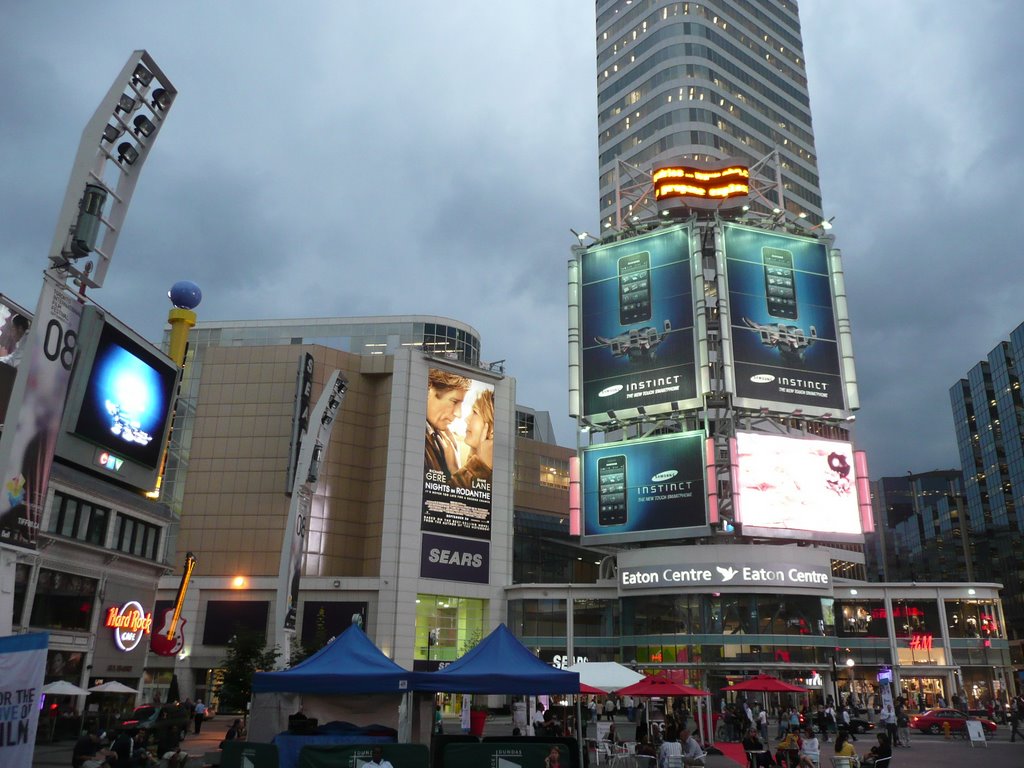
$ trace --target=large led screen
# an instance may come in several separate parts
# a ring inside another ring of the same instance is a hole
[[[74,431],[77,435],[118,455],[153,469],[157,468],[162,455],[163,440],[172,403],[177,375],[176,369],[147,350],[107,322],[100,334]]]
[[[423,482],[423,501],[421,530],[458,535],[489,540],[491,527],[492,479],[495,420],[494,386],[447,370],[431,368],[428,375]]]
[[[581,257],[580,336],[583,417],[597,423],[641,412],[658,413],[693,407],[697,397],[691,264],[688,227],[676,227],[628,240],[587,249]]]
[[[736,498],[740,521],[746,534],[753,528],[762,534],[780,536],[804,536],[807,532],[859,537],[862,532],[852,445],[848,442],[788,437],[780,435],[740,432],[736,438],[738,473],[738,494]]]
[[[591,544],[653,540],[674,537],[705,535],[708,531],[705,491],[704,432],[698,431],[603,445],[584,449],[582,459],[583,511],[584,521],[582,543]]]
[[[846,401],[843,389],[827,247],[820,241],[727,224],[723,229],[736,395],[738,404],[752,406],[773,403],[785,406],[804,405],[836,410],[844,410]]]

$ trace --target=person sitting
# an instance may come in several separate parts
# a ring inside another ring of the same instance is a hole
[[[766,768],[775,764],[770,753],[765,747],[758,733],[758,729],[754,727],[749,727],[742,741],[742,745],[747,754],[750,768]]]
[[[680,741],[682,745],[682,754],[684,766],[703,766],[705,755],[704,751],[688,729],[684,729],[680,735]]]
[[[795,730],[788,730],[778,744],[775,759],[778,764],[784,763],[789,768],[796,768],[799,761],[799,754],[800,742]]]
[[[664,740],[660,748],[658,756],[658,768],[668,768],[669,760],[672,757],[681,757],[683,753],[682,746],[679,742],[677,733],[673,726],[666,731]]]
[[[658,755],[658,751],[650,742],[649,736],[645,733],[640,733],[639,740],[635,752],[638,755],[642,755],[656,758]]]
[[[801,768],[817,768],[820,761],[820,748],[818,740],[814,734],[812,727],[808,726],[805,732],[805,736],[801,739],[798,766]]]
[[[82,768],[86,765],[94,766],[105,765],[112,766],[116,764],[117,754],[102,747],[99,734],[93,730],[88,730],[81,736],[73,747],[71,764],[73,768]]]
[[[859,756],[848,739],[848,735],[844,730],[840,730],[837,735],[835,742],[835,755],[838,757],[849,757],[854,768],[859,767],[860,760]]]
[[[890,740],[886,733],[878,733],[876,736],[878,744],[870,749],[868,753],[864,758],[862,762],[862,766],[872,767],[876,765],[879,761],[883,761],[881,765],[886,765],[891,761],[892,753],[892,748]]]

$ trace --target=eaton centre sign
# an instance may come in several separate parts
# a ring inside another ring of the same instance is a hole
[[[624,590],[687,586],[752,586],[817,588],[827,590],[832,588],[831,574],[826,566],[777,562],[772,564],[752,564],[732,563],[691,565],[687,564],[625,566],[620,563],[618,571],[619,587]]]

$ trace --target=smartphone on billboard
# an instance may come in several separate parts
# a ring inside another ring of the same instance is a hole
[[[598,523],[602,526],[620,525],[625,523],[627,518],[626,501],[627,497],[626,472],[626,457],[622,455],[601,457],[597,463],[598,501]]]
[[[771,247],[762,247],[766,299],[768,314],[774,317],[796,320],[798,315],[796,288],[792,253],[787,250]]]
[[[650,253],[645,251],[619,258],[618,263],[619,293],[619,309],[620,325],[624,326],[639,322],[650,320],[651,312]]]

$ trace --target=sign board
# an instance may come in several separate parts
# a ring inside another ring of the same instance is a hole
[[[987,748],[987,741],[982,723],[978,720],[969,720],[966,721],[967,732],[972,748],[974,747],[976,743],[980,743]]]

